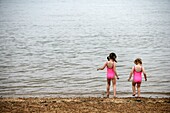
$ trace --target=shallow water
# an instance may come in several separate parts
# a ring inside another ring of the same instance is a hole
[[[102,66],[106,60],[106,58],[110,52],[115,52],[118,57],[117,70],[120,78],[117,82],[117,88],[118,96],[131,96],[131,83],[127,81],[132,66],[134,66],[133,61],[136,57],[141,57],[148,77],[148,82],[143,81],[141,89],[142,96],[166,96],[170,97],[170,78],[169,74],[170,60],[170,18],[170,0],[145,0],[141,1],[129,0],[105,0],[107,1],[99,0],[35,0],[37,1],[29,0],[1,0],[0,3],[0,65],[0,96],[6,97],[29,96],[103,96],[106,89],[106,71],[96,71],[97,68]]]

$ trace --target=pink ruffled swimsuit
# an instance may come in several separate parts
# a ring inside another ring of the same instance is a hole
[[[134,66],[134,71],[133,75],[134,73],[133,77],[133,81],[136,83],[140,83],[142,80],[142,68],[141,66],[141,71],[139,72],[136,71]]]
[[[113,79],[115,75],[115,73],[113,69],[113,65],[112,68],[109,68],[107,65],[107,79]]]

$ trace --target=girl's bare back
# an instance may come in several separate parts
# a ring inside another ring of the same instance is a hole
[[[107,65],[109,69],[110,68],[113,68],[113,62],[112,61],[108,61]]]
[[[141,66],[140,65],[136,65],[135,68],[135,69],[137,72],[141,72],[142,70]]]

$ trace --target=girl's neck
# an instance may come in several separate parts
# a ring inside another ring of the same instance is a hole
[[[111,58],[110,61],[114,62],[113,58],[112,60]]]
[[[136,65],[141,66],[143,65],[139,63],[140,64],[136,64]]]

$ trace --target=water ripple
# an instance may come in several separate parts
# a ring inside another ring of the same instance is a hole
[[[131,95],[131,83],[127,81],[130,72],[134,64],[133,62],[136,57],[141,57],[149,80],[146,83],[143,79],[141,90],[144,95],[152,95],[156,91],[155,95],[169,95],[170,87],[169,81],[170,51],[170,36],[169,6],[170,2],[167,0],[163,1],[159,0],[155,2],[151,0],[147,1],[135,1],[131,2],[127,1],[114,1],[110,0],[106,2],[96,0],[92,1],[88,0],[86,2],[80,1],[60,1],[52,0],[47,2],[38,0],[33,2],[29,0],[25,1],[20,1],[14,0],[10,2],[6,0],[1,0],[0,7],[1,16],[0,21],[0,96],[56,96],[82,96],[86,95],[91,96],[100,96],[105,94],[106,86],[106,69],[102,71],[96,71],[97,68],[103,66],[107,60],[106,58],[110,52],[114,52],[118,55],[117,70],[120,78],[117,82],[117,90],[119,95],[128,94],[126,95]]]

